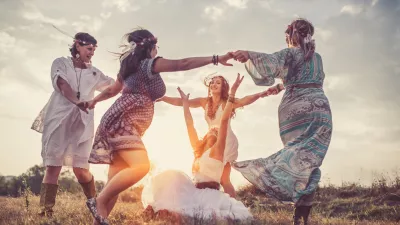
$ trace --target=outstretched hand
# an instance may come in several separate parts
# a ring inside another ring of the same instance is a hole
[[[223,65],[226,66],[233,66],[233,65],[227,62],[229,60],[233,58],[233,56],[229,53],[226,54],[218,57],[218,62]]]
[[[228,53],[234,58],[234,60],[241,62],[242,63],[243,63],[247,62],[249,58],[249,54],[248,51],[240,50],[237,51]]]
[[[187,102],[189,99],[190,93],[189,93],[186,95],[180,88],[179,86],[177,89],[180,95],[183,102]]]
[[[244,78],[244,76],[241,76],[239,72],[237,75],[237,77],[234,83],[231,88],[231,93],[229,93],[233,95],[235,94],[237,90]]]
[[[271,87],[265,91],[260,93],[260,97],[265,97],[271,95],[276,95],[280,93],[281,91],[285,89],[282,84],[278,84],[276,85],[272,87]],[[281,85],[281,88],[280,88],[277,86]]]

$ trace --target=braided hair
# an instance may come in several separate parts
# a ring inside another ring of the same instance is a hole
[[[313,55],[315,51],[315,42],[313,38],[312,40],[312,37],[314,33],[314,26],[308,21],[304,19],[297,19],[292,22],[288,27],[285,32],[286,34],[286,41],[287,43],[297,47],[297,46],[301,48],[304,52],[306,61],[310,60]]]

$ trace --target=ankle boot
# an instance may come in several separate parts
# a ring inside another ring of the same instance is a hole
[[[301,207],[295,207],[293,218],[293,225],[300,225],[301,223]]]
[[[81,183],[79,182],[87,199],[90,199],[96,197],[96,191],[94,179],[94,177],[93,175],[91,180],[92,181],[90,181],[86,183]]]
[[[55,204],[56,194],[57,196],[58,185],[56,184],[49,184],[43,183],[41,184],[40,197],[40,210],[41,210],[39,214],[41,216],[46,216],[51,217],[53,214],[53,208]]]

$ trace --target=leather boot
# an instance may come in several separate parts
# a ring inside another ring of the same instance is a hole
[[[53,208],[55,204],[55,201],[58,189],[58,185],[56,184],[51,184],[43,183],[41,184],[40,197],[40,210],[41,210],[39,214],[40,216],[44,216],[51,217],[53,214]]]
[[[87,199],[90,199],[96,197],[96,191],[94,179],[94,177],[93,175],[91,180],[92,181],[90,181],[86,183],[81,183],[79,182]]]

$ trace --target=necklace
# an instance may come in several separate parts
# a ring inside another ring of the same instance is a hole
[[[79,75],[79,79],[78,80],[78,75],[75,67],[74,65],[74,70],[76,75],[77,87],[78,90],[77,95],[77,99],[80,100],[80,87],[81,75],[83,70],[82,67]]]

